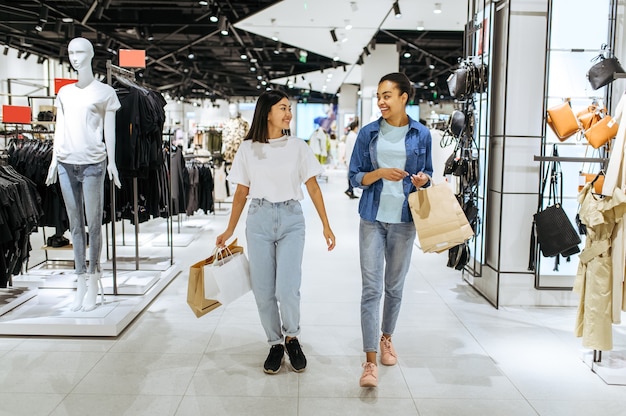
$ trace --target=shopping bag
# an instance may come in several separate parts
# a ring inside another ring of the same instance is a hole
[[[247,293],[251,290],[249,266],[248,261],[242,249],[240,252],[232,253],[225,257],[216,256],[212,264],[208,264],[204,266],[204,297],[210,299],[216,299],[223,305],[227,305]],[[227,247],[225,250],[230,251]]]
[[[452,190],[446,183],[436,184],[431,180],[431,186],[417,191],[410,194],[408,199],[420,246],[422,251],[439,253],[463,243],[472,237],[474,233],[459,203]]]
[[[205,298],[204,293],[204,267],[208,264],[212,264],[216,255],[222,259],[224,255],[228,255],[228,252],[217,253],[215,250],[213,255],[190,266],[189,273],[187,295],[187,303],[198,318],[221,306],[221,303],[215,298]],[[234,253],[243,252],[243,248],[236,245],[238,244],[236,239],[228,247],[230,253]]]

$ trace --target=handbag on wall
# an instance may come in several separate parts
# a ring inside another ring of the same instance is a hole
[[[550,108],[547,111],[546,119],[547,123],[560,141],[564,141],[575,134],[580,131],[580,126],[576,117],[571,107],[569,100],[568,100],[560,104]]]
[[[604,51],[591,60],[594,61],[598,61],[588,70],[587,77],[593,89],[596,90],[611,83],[614,79],[614,73],[623,73],[625,72],[618,59],[615,56],[605,57],[605,54],[610,53],[610,48],[605,44],[600,48]]]
[[[614,119],[609,115],[605,115],[602,119],[593,125],[587,130],[584,132],[584,136],[592,147],[596,149],[606,144],[610,140],[616,136],[619,126],[615,119]]]
[[[606,116],[606,108],[600,107],[596,104],[592,104],[585,109],[578,112],[576,116],[583,130],[587,130],[602,119],[605,114]]]
[[[572,224],[562,206],[562,174],[559,161],[553,161],[548,165],[548,169],[542,181],[542,196],[549,176],[550,180],[550,189],[546,208],[537,210],[539,211],[533,215],[533,225],[534,235],[539,246],[541,253],[546,257],[553,257],[561,255],[569,256],[580,251],[578,246],[581,242],[580,236]],[[555,144],[553,150],[553,156],[558,157],[558,152]],[[558,191],[560,185],[560,194]]]

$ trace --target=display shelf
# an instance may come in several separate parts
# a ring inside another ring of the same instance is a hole
[[[0,288],[0,316],[12,310],[37,295],[37,289],[29,287],[11,287],[9,288]]]
[[[70,306],[73,300],[74,290],[50,288],[36,290],[36,295],[4,314],[0,318],[0,335],[82,336],[118,336],[156,297],[181,271],[179,265],[173,265],[168,269],[159,274],[157,279],[144,295],[105,295],[105,303],[88,312],[78,311],[71,311]],[[136,274],[133,279],[137,278]]]
[[[626,385],[626,351],[603,351],[599,362],[594,361],[594,351],[588,351],[583,354],[583,360],[591,369],[597,375],[607,384],[612,385]]]

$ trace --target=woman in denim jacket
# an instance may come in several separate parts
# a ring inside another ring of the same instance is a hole
[[[433,171],[431,155],[431,134],[427,128],[407,115],[406,106],[413,96],[413,86],[405,74],[392,72],[382,77],[378,84],[377,99],[382,117],[362,128],[359,132],[349,166],[349,177],[352,185],[363,190],[359,205],[360,223],[359,235],[360,245],[360,260],[362,280],[361,319],[363,346],[366,357],[360,382],[361,387],[376,387],[378,383],[376,356],[380,345],[382,365],[396,365],[397,356],[391,341],[400,309],[405,277],[409,269],[416,232],[408,204],[408,194],[428,184]],[[380,303],[384,288],[385,293],[381,326]]]

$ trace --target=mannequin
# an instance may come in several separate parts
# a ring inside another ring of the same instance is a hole
[[[248,131],[249,125],[247,121],[242,118],[239,109],[239,105],[236,103],[229,103],[229,111],[230,119],[225,123],[222,136],[223,144],[223,150],[224,160],[229,163],[233,161],[235,154]]]
[[[78,82],[64,86],[59,90],[55,103],[57,110],[57,117],[52,158],[45,184],[50,185],[59,180],[70,224],[77,281],[77,288],[71,308],[74,311],[89,311],[95,309],[101,275],[100,264],[102,217],[103,219],[104,176],[106,171],[113,183],[120,189],[121,185],[115,161],[115,113],[121,106],[114,89],[110,86],[95,80],[91,64],[94,53],[93,47],[89,40],[79,37],[71,40],[68,46],[68,55],[70,63],[78,74]],[[85,218],[89,234],[88,264],[86,259],[87,245],[85,229]]]

